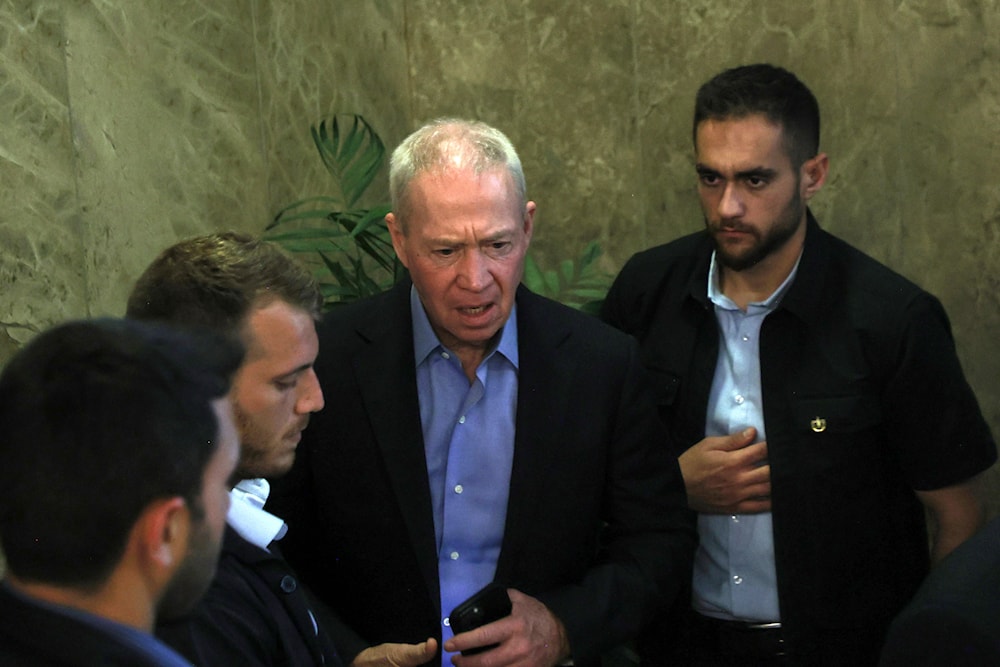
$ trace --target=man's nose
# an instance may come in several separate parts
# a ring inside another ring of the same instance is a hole
[[[744,206],[741,195],[735,183],[729,182],[724,188],[718,206],[718,214],[722,219],[740,217],[744,212]]]
[[[459,271],[460,286],[471,291],[481,291],[490,283],[490,274],[488,268],[487,259],[481,250],[477,248],[464,253],[460,260]]]
[[[323,394],[317,377],[313,369],[309,368],[302,376],[299,384],[300,390],[298,398],[296,402],[296,412],[300,414],[306,414],[320,411],[325,405]]]

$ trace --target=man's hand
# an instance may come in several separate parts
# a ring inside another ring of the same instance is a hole
[[[418,644],[386,643],[367,648],[357,655],[354,660],[350,663],[350,667],[416,667],[433,659],[437,651],[437,639],[429,638],[424,642]]]
[[[452,663],[458,667],[504,667],[512,664],[521,667],[552,667],[569,657],[570,649],[563,625],[543,603],[514,589],[508,589],[513,611],[510,616],[453,637],[444,643],[445,650],[453,652],[495,644],[500,645],[482,653],[465,656],[458,655],[452,656]]]
[[[679,457],[679,463],[686,488],[689,506],[697,512],[719,514],[745,514],[771,511],[770,469],[767,463],[767,442],[752,444],[757,430],[751,427],[740,432],[725,436],[709,437],[692,446]]]

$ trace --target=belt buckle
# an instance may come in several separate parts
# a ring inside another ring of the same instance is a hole
[[[748,629],[755,630],[767,630],[780,629],[782,626],[780,622],[768,622],[766,623],[747,623],[746,626]]]

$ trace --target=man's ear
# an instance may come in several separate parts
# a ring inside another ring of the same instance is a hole
[[[528,241],[530,242],[533,232],[533,222],[536,211],[536,204],[532,201],[528,201],[525,206],[523,230]]]
[[[176,496],[153,501],[144,509],[137,523],[137,535],[139,542],[140,553],[149,563],[172,572],[178,567],[187,555],[192,521],[191,512],[186,502],[182,497]]]
[[[401,227],[401,223],[393,212],[389,212],[385,217],[386,224],[391,238],[395,254],[404,267],[409,268],[408,263],[408,258],[405,251],[405,235]]]
[[[823,186],[827,177],[829,166],[829,159],[826,153],[820,153],[803,163],[800,173],[801,195],[804,201],[808,202]]]

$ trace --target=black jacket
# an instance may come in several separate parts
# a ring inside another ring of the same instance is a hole
[[[677,464],[663,446],[664,435],[646,389],[634,341],[595,319],[521,289],[517,293],[519,371],[515,442],[507,517],[495,579],[541,600],[564,622],[577,665],[595,664],[601,651],[635,634],[664,598],[671,599],[689,577],[694,533]],[[383,642],[420,642],[440,634],[441,618],[435,536],[418,401],[408,282],[372,299],[333,310],[320,327],[320,350],[316,368],[328,406],[315,415],[304,434],[293,471],[274,485],[268,504],[290,524],[285,554],[310,585],[358,635],[357,648]],[[345,661],[354,655],[342,648]]]
[[[761,327],[759,346],[764,417],[772,486],[773,524],[779,601],[785,633],[805,664],[873,664],[890,621],[914,593],[930,566],[924,511],[913,490],[931,490],[961,482],[988,468],[997,459],[994,442],[958,361],[948,319],[938,299],[821,228],[810,213],[804,247],[794,282]],[[609,293],[601,317],[639,340],[643,363],[655,375],[660,411],[677,454],[704,438],[708,402],[719,350],[718,323],[706,290],[713,242],[703,231],[637,254],[626,264]]]
[[[13,594],[4,586],[0,585],[0,667],[162,667],[161,663],[117,638],[81,621],[28,602]]]
[[[330,637],[322,627],[317,635],[310,614],[313,610],[318,624],[329,626],[329,619],[300,583],[295,574],[273,546],[270,553],[246,541],[227,524],[217,574],[205,596],[189,616],[157,626],[157,635],[196,665],[203,667],[230,666],[259,667],[331,665],[339,667],[340,663]]]

